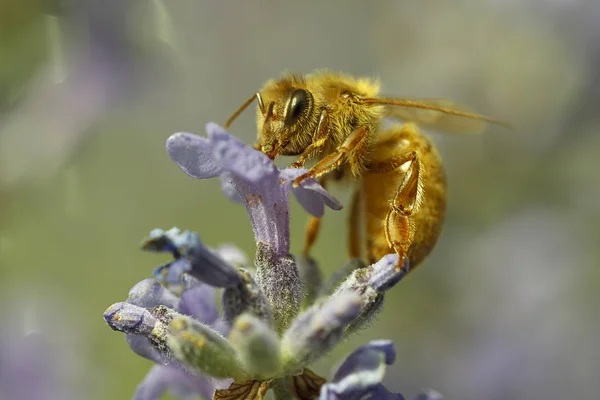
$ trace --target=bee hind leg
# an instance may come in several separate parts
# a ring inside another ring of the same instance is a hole
[[[348,250],[350,259],[360,258],[360,231],[359,222],[360,194],[359,190],[356,190],[352,197],[350,210],[349,217],[349,223]]]
[[[390,204],[390,209],[387,214],[384,223],[385,231],[385,235],[389,248],[393,250],[399,257],[398,263],[396,267],[398,271],[403,268],[408,255],[408,250],[414,238],[415,230],[413,215],[417,212],[422,199],[423,185],[421,172],[422,166],[416,152],[411,151],[392,158],[383,162],[372,165],[368,168],[370,172],[389,172],[400,167],[407,163],[409,163],[406,173],[394,196]]]

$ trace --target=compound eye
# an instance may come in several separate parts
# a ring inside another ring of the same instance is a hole
[[[303,114],[307,108],[309,104],[309,95],[307,91],[303,89],[297,89],[291,94],[291,98],[288,104],[285,116],[285,124],[289,126],[293,125]]]

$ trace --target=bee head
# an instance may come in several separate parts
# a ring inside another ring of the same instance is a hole
[[[263,107],[259,107],[257,115],[258,119],[258,139],[260,150],[273,159],[279,155],[298,155],[309,145],[312,138],[312,130],[307,128],[312,125],[314,102],[313,94],[308,89],[293,87],[289,87],[285,90],[275,87],[264,90],[262,96],[265,102]]]

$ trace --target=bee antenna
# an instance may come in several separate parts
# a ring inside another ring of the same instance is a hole
[[[257,98],[258,105],[263,115],[265,114],[264,104],[261,96],[259,92],[256,92],[242,104],[238,110],[228,119],[224,125],[224,128],[228,128],[237,117]]]

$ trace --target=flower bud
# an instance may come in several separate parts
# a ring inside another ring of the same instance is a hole
[[[297,317],[295,321],[282,338],[282,355],[286,371],[293,372],[315,361],[322,356],[343,338],[346,327],[359,315],[361,307],[361,298],[356,292],[348,291],[332,297],[323,302],[314,305]]]
[[[268,379],[281,373],[280,342],[275,332],[261,320],[249,314],[243,314],[237,318],[232,328],[229,338],[230,343],[236,348],[242,363],[253,379]]]
[[[251,313],[259,318],[270,326],[273,326],[273,316],[271,308],[267,299],[261,289],[257,284],[248,271],[240,269],[239,273],[242,278],[242,282],[237,286],[225,289],[223,292],[222,302],[223,306],[224,318],[229,324],[233,324],[234,320],[243,313]]]
[[[217,378],[233,378],[237,380],[247,379],[247,375],[241,366],[235,350],[225,338],[211,328],[186,316],[181,316],[173,319],[168,327],[167,344],[176,359],[197,370]]]
[[[303,304],[306,306],[310,306],[317,298],[322,285],[322,274],[318,264],[312,257],[300,256],[296,259],[304,293],[305,295]]]
[[[134,305],[148,309],[160,305],[164,305],[175,310],[178,307],[179,299],[156,280],[150,278],[142,280],[138,283],[130,290],[127,302]]]

